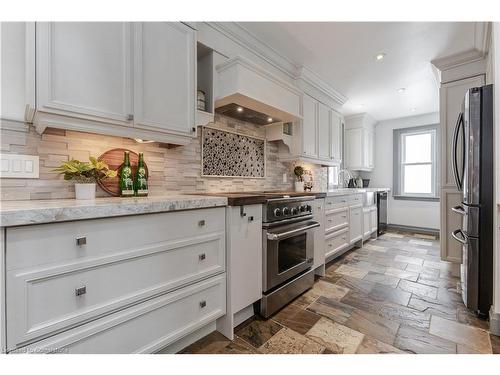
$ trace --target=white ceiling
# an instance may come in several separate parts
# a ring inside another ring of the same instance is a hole
[[[438,111],[438,87],[431,68],[431,60],[474,49],[475,33],[475,24],[471,22],[442,22],[436,23],[410,22],[242,22],[238,24],[277,52],[285,56],[298,66],[304,66],[312,70],[330,85],[348,98],[343,108],[345,115],[367,112],[379,121],[394,118],[403,117]],[[386,53],[385,59],[378,61],[374,57],[379,53]],[[397,89],[403,87],[407,90],[403,93],[398,93]]]

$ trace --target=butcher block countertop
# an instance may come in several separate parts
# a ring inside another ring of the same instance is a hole
[[[4,201],[0,202],[0,227],[6,227],[79,220],[154,213],[227,206],[227,198],[218,196],[183,195],[182,194],[171,195],[127,198],[114,197],[104,198],[97,198],[93,200],[82,200],[68,199],[46,200]]]

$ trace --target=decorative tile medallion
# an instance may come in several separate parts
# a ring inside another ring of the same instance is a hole
[[[266,141],[262,139],[240,134],[207,127],[203,127],[202,132],[202,176],[223,177],[265,178],[265,153]]]

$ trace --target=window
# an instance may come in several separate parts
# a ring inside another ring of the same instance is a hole
[[[438,178],[437,155],[437,145],[438,129],[436,125],[399,129],[394,130],[394,199],[438,200],[438,189],[437,184]]]

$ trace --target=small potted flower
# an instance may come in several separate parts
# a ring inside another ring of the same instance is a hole
[[[294,169],[294,173],[296,177],[295,187],[295,191],[298,192],[303,192],[304,190],[304,178],[303,180],[304,172],[304,168],[301,166],[296,166]]]
[[[94,157],[89,157],[89,162],[83,162],[73,159],[67,162],[65,162],[58,168],[54,170],[64,175],[65,180],[75,180],[75,191],[76,199],[83,200],[95,199],[96,187],[96,182],[111,177],[115,177],[118,173],[116,171],[109,169],[108,165],[105,162],[98,160]]]

